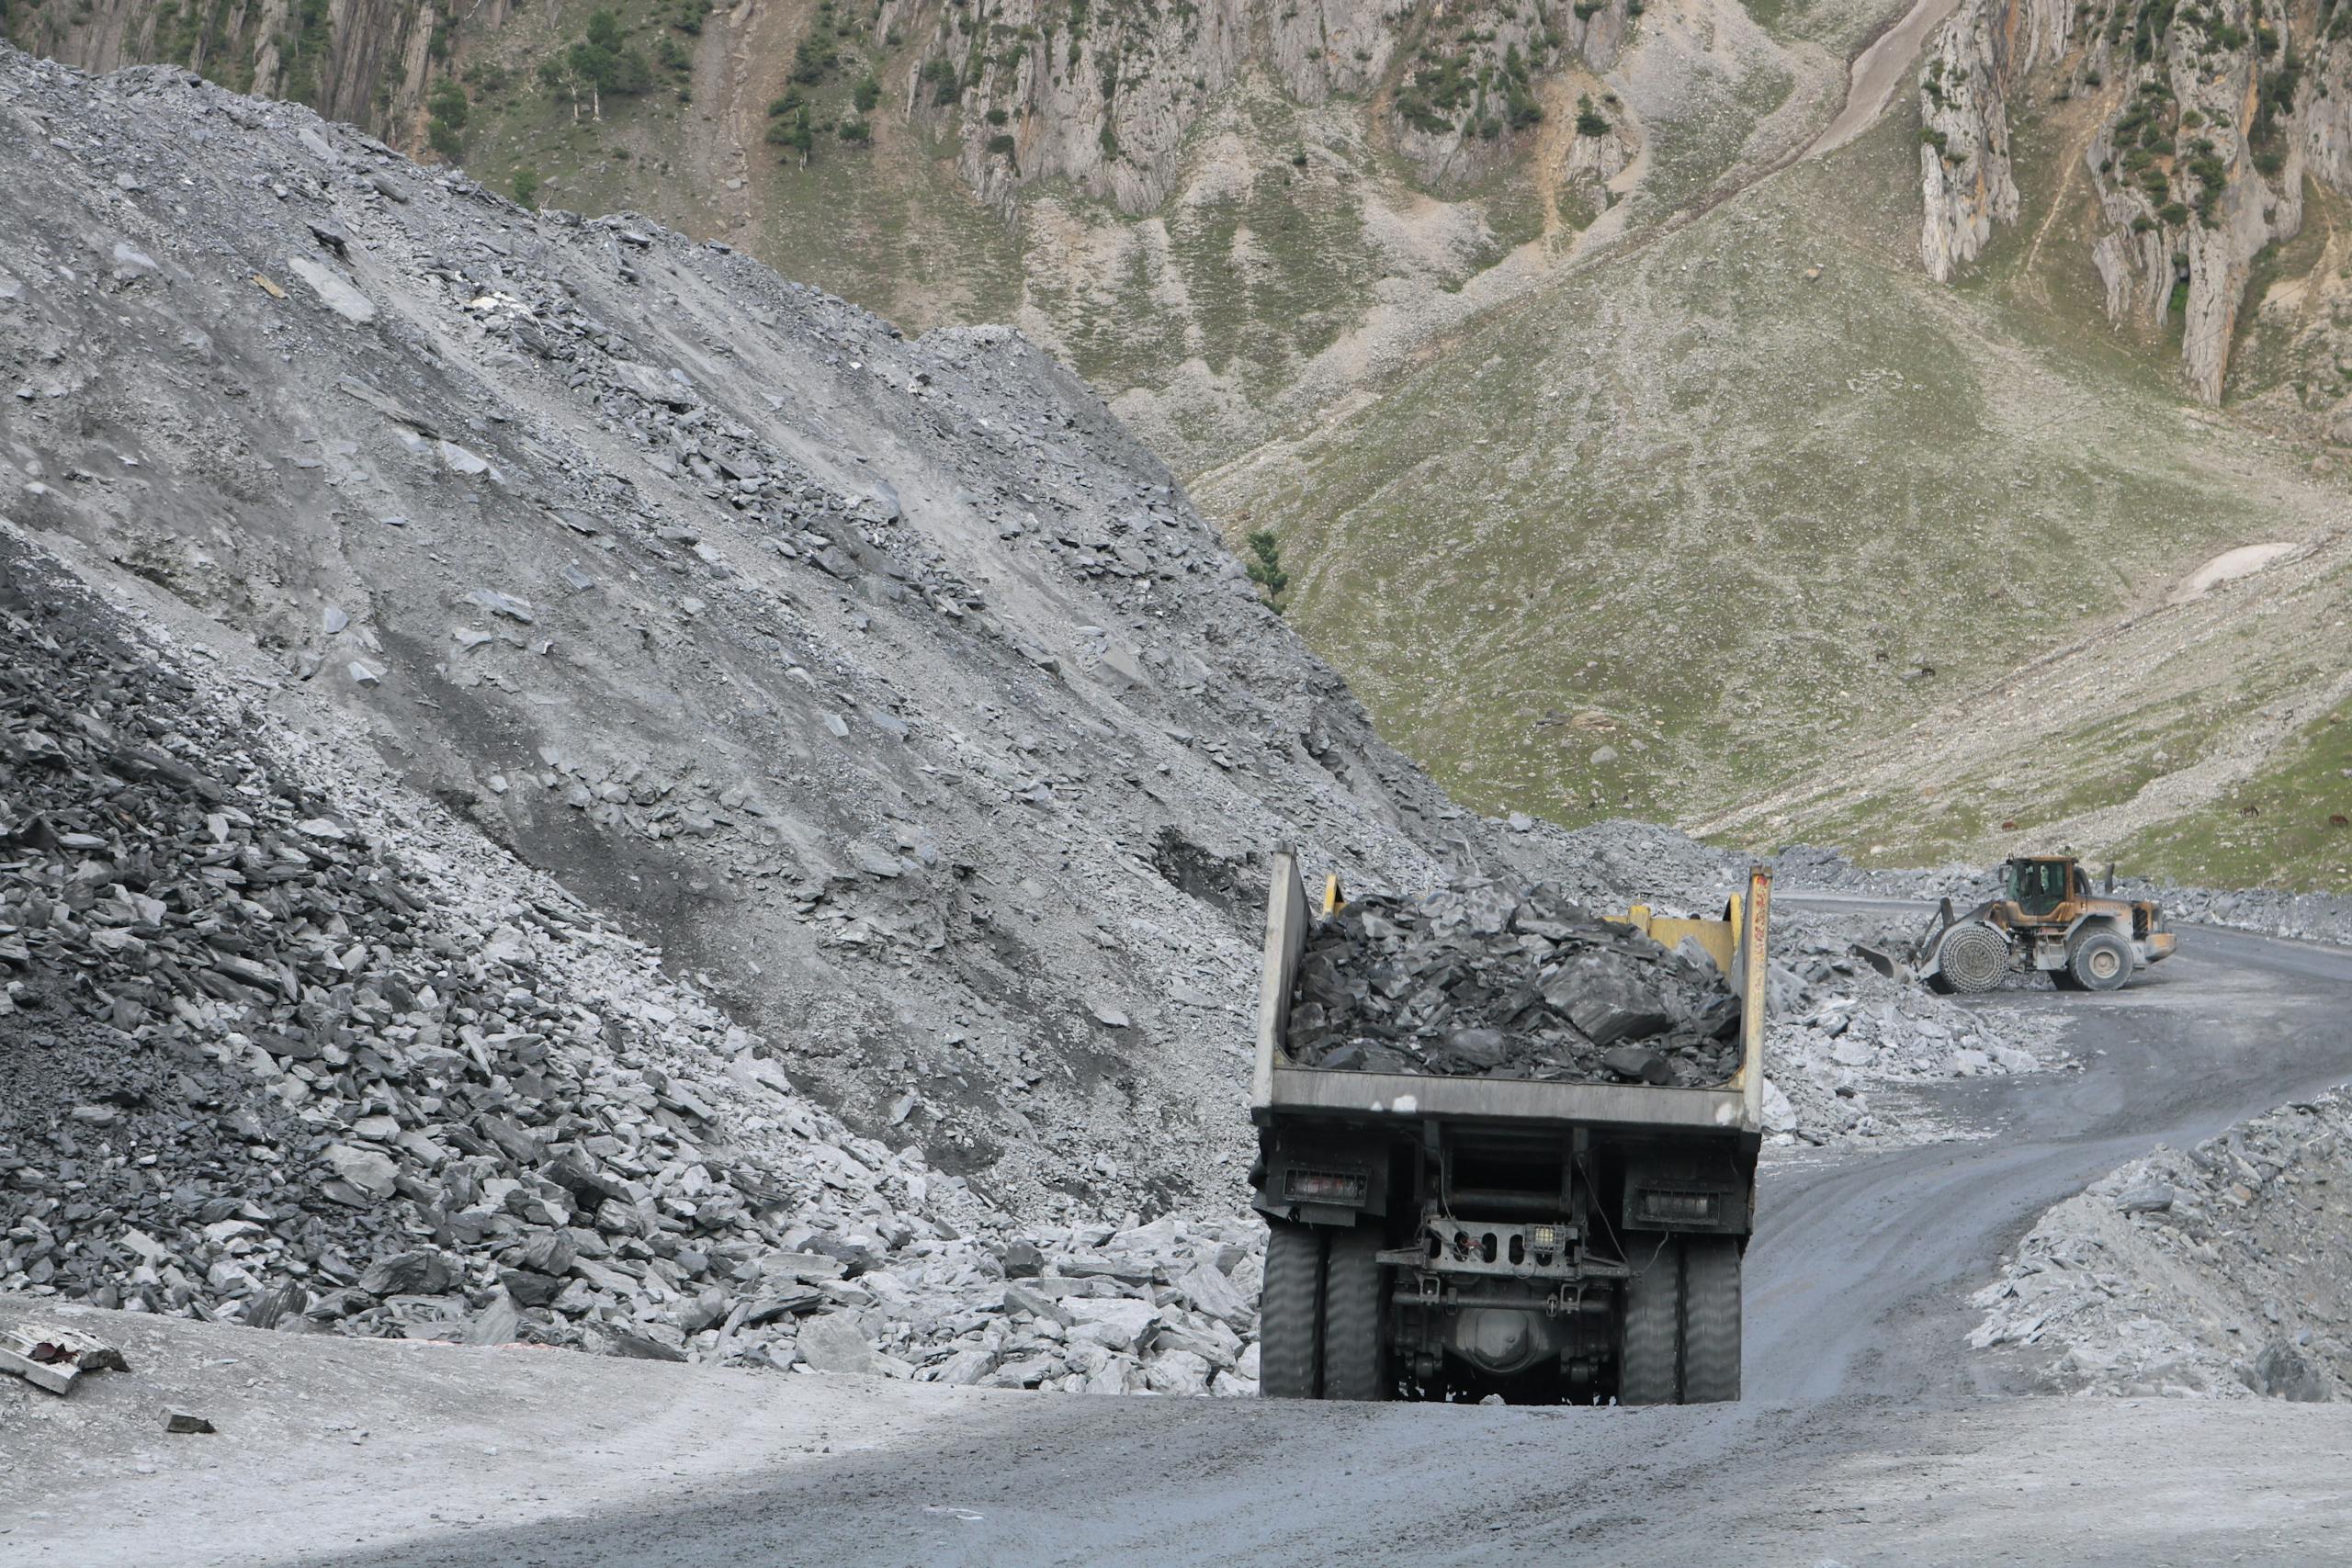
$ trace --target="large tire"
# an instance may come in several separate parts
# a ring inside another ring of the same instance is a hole
[[[1261,1290],[1260,1333],[1260,1390],[1262,1397],[1315,1398],[1319,1391],[1318,1366],[1324,1274],[1324,1236],[1313,1226],[1271,1220]]]
[[[1383,1235],[1376,1222],[1331,1235],[1325,1274],[1322,1349],[1322,1396],[1329,1400],[1377,1400],[1390,1397],[1386,1347],[1386,1280],[1377,1258]]]
[[[1741,1253],[1736,1237],[1713,1235],[1687,1237],[1683,1244],[1682,1401],[1687,1404],[1731,1402],[1740,1399],[1742,1366]]]
[[[1981,921],[1970,921],[1951,927],[1939,941],[1936,952],[1938,977],[1944,984],[1937,988],[1961,994],[1976,994],[1995,990],[2007,973],[2010,957],[2009,943],[1998,930]]]
[[[1619,1403],[1626,1406],[1671,1404],[1678,1399],[1682,1286],[1682,1252],[1679,1238],[1634,1235],[1625,1240],[1633,1272],[1626,1284],[1618,1395]]]
[[[2069,973],[2081,988],[2092,991],[2109,991],[2121,988],[2132,977],[2135,961],[2130,942],[2110,929],[2098,929],[2079,935],[2069,952]]]

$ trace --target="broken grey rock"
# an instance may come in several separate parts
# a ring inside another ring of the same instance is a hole
[[[216,1434],[217,1428],[209,1418],[180,1407],[165,1406],[164,1413],[164,1428],[167,1434],[183,1435]]]
[[[374,321],[377,312],[374,302],[333,267],[305,257],[290,257],[288,261],[288,271],[311,288],[322,304],[345,320],[362,324]]]
[[[795,1343],[801,1359],[820,1371],[843,1374],[879,1375],[883,1367],[862,1330],[849,1314],[836,1312],[811,1318],[802,1323]]]
[[[2279,1339],[2266,1346],[2256,1358],[2254,1368],[2259,1392],[2267,1396],[2297,1403],[2325,1403],[2333,1398],[2325,1377],[2292,1345]]]
[[[392,1192],[399,1168],[389,1156],[378,1150],[358,1148],[348,1145],[333,1144],[325,1151],[325,1156],[337,1177],[370,1197],[384,1198]]]

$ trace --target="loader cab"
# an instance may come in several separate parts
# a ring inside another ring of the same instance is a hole
[[[2004,897],[2027,919],[2044,919],[2056,916],[2070,898],[2088,897],[2087,881],[2075,860],[2063,857],[2016,858],[2005,863]]]

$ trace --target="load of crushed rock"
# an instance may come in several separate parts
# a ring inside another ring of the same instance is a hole
[[[2048,1211],[1974,1301],[1986,1314],[1970,1339],[1979,1348],[2001,1348],[2023,1362],[2032,1383],[2052,1392],[2133,1395],[2267,1396],[2301,1402],[2328,1402],[2352,1393],[2352,1337],[2346,1332],[2343,1304],[2352,1298],[2352,1217],[2336,1193],[2352,1156],[2352,1098],[2342,1089],[2257,1116],[2185,1152],[2160,1145]]]
[[[1317,920],[1307,935],[1290,1019],[1289,1050],[1304,1065],[1336,1069],[1579,1081],[1621,1080],[1690,1086],[1720,1084],[1737,1069],[1740,1008],[1713,961],[1694,942],[1673,953],[1632,927],[1595,917],[1552,888],[1533,884],[1516,892],[1472,882],[1409,900],[1385,896],[1363,897]]]

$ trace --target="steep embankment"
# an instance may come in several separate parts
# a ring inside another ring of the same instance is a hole
[[[2001,1348],[2042,1386],[2056,1392],[2280,1398],[2311,1403],[2335,1401],[2352,1387],[2352,1347],[2343,1338],[2344,1305],[2352,1290],[2343,1267],[2352,1218],[2340,1189],[2352,1136],[2352,1110],[2338,1092],[2268,1112],[2184,1151],[2164,1148],[2118,1169],[2046,1213],[2005,1262],[2000,1277],[1974,1298],[1987,1314],[1972,1337],[1978,1348]]]
[[[1241,0],[1204,7],[1025,0],[978,8],[940,0],[895,0],[854,15],[830,0],[719,8],[704,0],[453,8],[403,0],[334,8],[113,0],[99,11],[18,0],[0,26],[23,46],[89,68],[171,60],[239,88],[307,102],[416,154],[465,163],[499,189],[590,212],[637,209],[698,236],[716,236],[913,327],[1013,320],[1073,362],[1181,468],[1257,434],[1316,376],[1343,384],[1461,316],[1464,285],[1512,288],[1618,201],[1641,135],[1605,81],[1642,9],[1640,0],[1289,5]]]
[[[1509,835],[1460,811],[1377,739],[1344,686],[1266,611],[1170,478],[1074,379],[1010,333],[946,331],[910,344],[870,315],[649,225],[528,215],[457,176],[432,182],[357,136],[158,71],[94,84],[10,56],[0,218],[0,454],[10,466],[6,513],[89,573],[261,671],[334,747],[373,750],[403,781],[595,904],[619,909],[855,1124],[910,1142],[1022,1206],[1234,1191],[1245,1129],[1220,1109],[1245,1040],[1260,850],[1285,839],[1361,883],[1410,888],[1447,858],[1546,857],[1544,834]]]

